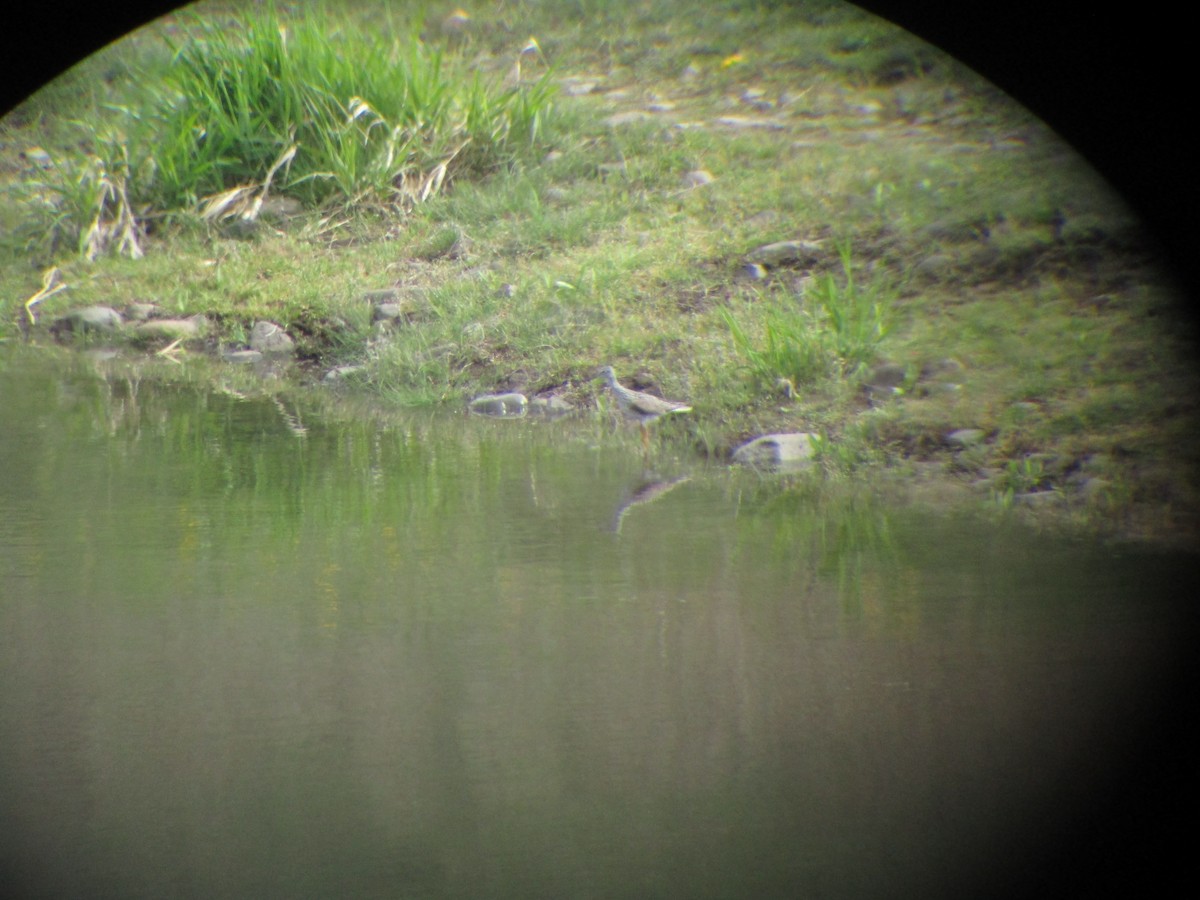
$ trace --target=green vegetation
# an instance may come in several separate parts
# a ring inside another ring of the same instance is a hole
[[[840,279],[831,274],[822,275],[799,297],[782,307],[769,307],[760,312],[764,334],[762,347],[757,347],[728,308],[720,310],[739,353],[746,358],[750,370],[760,387],[783,385],[790,396],[799,386],[832,376],[841,378],[858,373],[876,358],[877,349],[887,333],[887,305],[879,295],[881,290],[877,283],[866,290],[856,287],[849,245],[845,243],[839,251],[842,271]]]
[[[1039,122],[933,49],[845,4],[556,3],[467,4],[467,19],[434,6],[359,3],[191,8],[88,60],[0,124],[0,335],[13,341],[28,324],[24,303],[36,295],[34,341],[67,309],[150,301],[168,316],[204,315],[212,330],[178,349],[199,353],[241,346],[257,320],[278,322],[296,340],[304,376],[356,363],[347,384],[397,405],[457,404],[482,391],[552,392],[595,409],[597,366],[611,363],[626,383],[692,402],[696,410],[659,436],[718,459],[748,436],[781,430],[817,433],[821,472],[859,478],[876,472],[918,492],[952,485],[993,506],[1130,534],[1194,534],[1200,502],[1194,445],[1196,387],[1187,359],[1187,334],[1170,315],[1174,298],[1135,222],[1090,171]],[[799,249],[757,264],[756,251],[782,241]],[[399,314],[379,324],[379,291],[389,291]],[[947,437],[963,428],[981,435],[967,446]]]
[[[204,219],[255,219],[273,187],[314,207],[333,200],[359,210],[374,203],[402,207],[426,200],[462,172],[482,174],[502,166],[538,140],[554,89],[548,70],[535,80],[508,86],[467,71],[464,60],[422,42],[416,33],[385,40],[326,8],[283,21],[273,6],[248,10],[235,24],[183,14],[180,33],[162,38],[170,61],[152,57],[130,71],[138,86],[120,103],[105,103],[103,121],[78,120],[79,144],[89,151],[56,157],[44,175],[19,185],[32,212],[34,233],[56,247],[64,238],[76,238],[88,260],[110,251],[141,257],[138,235],[153,218],[198,207]]]

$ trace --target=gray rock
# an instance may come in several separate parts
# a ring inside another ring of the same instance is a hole
[[[765,90],[760,88],[746,88],[739,97],[740,102],[759,111],[768,111],[772,109],[774,105],[771,101],[767,99]]]
[[[964,448],[974,446],[982,443],[985,437],[985,432],[980,429],[972,428],[956,429],[945,437],[947,441],[953,447]]]
[[[1031,507],[1041,507],[1055,505],[1064,502],[1065,497],[1059,490],[1048,490],[1020,493],[1013,496],[1013,503]]]
[[[375,305],[390,302],[399,302],[402,296],[400,291],[395,288],[385,288],[381,289],[370,290],[363,293],[362,298],[365,302]]]
[[[906,379],[906,370],[904,366],[894,363],[885,363],[874,368],[869,374],[865,383],[869,386],[878,390],[888,390],[897,391]]]
[[[684,175],[682,180],[685,188],[691,188],[700,187],[712,183],[716,178],[706,170],[700,169],[691,171]]]
[[[965,370],[965,366],[959,361],[951,357],[946,357],[930,362],[923,366],[920,375],[921,379],[944,376],[953,377],[962,374]]]
[[[1038,404],[1028,401],[1018,401],[1011,406],[1014,419],[1019,422],[1023,422],[1028,420],[1039,414],[1041,410]]]
[[[764,228],[772,226],[780,220],[781,216],[779,212],[769,209],[758,212],[746,219],[746,224],[756,228]]]
[[[162,339],[171,340],[186,340],[201,336],[207,329],[207,320],[202,316],[197,315],[189,318],[181,319],[153,319],[140,323],[135,327],[134,332],[137,337],[146,340]]]
[[[795,240],[770,243],[756,248],[747,255],[747,260],[752,263],[757,263],[771,267],[775,267],[786,264],[811,264],[820,260],[823,255],[821,245],[815,242]]]
[[[265,355],[280,355],[294,352],[294,340],[278,325],[268,321],[259,321],[253,326],[250,337],[250,349],[258,351]]]
[[[105,347],[85,351],[83,355],[92,362],[98,364],[102,364],[121,357],[120,351],[114,348]]]
[[[563,93],[567,96],[582,96],[594,92],[597,88],[597,83],[593,81],[586,81],[571,79],[564,79],[562,87]]]
[[[278,195],[273,195],[263,202],[260,211],[260,216],[269,220],[279,221],[288,219],[302,214],[304,210],[302,202],[293,197]]]
[[[155,304],[139,302],[130,303],[126,308],[125,313],[126,318],[132,321],[136,321],[143,322],[149,319],[160,317],[163,314],[161,308]]]
[[[236,239],[248,239],[257,235],[261,230],[260,220],[243,218],[239,216],[223,221],[220,226],[223,234]]]
[[[597,167],[599,174],[602,179],[606,180],[611,176],[619,175],[624,176],[628,176],[628,168],[624,160],[621,161],[601,164]]]
[[[814,453],[813,439],[816,435],[809,433],[778,433],[757,437],[737,448],[732,455],[733,461],[741,464],[760,467],[764,466],[791,469],[804,467],[811,464]]]
[[[34,146],[20,152],[19,156],[28,162],[33,168],[40,169],[48,169],[54,167],[53,159],[49,153],[42,148]]]
[[[347,365],[336,367],[327,372],[323,377],[323,381],[329,383],[340,381],[346,378],[365,371],[365,366],[357,365]]]
[[[916,392],[917,396],[926,398],[931,397],[948,397],[962,392],[963,388],[962,384],[950,382],[938,382],[936,383],[919,385]]]
[[[716,118],[713,122],[720,126],[742,130],[759,129],[776,131],[785,129],[784,123],[770,119],[756,119],[740,116],[728,115]]]
[[[914,268],[914,274],[927,281],[937,281],[953,274],[956,267],[956,262],[954,258],[946,254],[939,254],[935,253],[921,260]]]
[[[885,402],[905,394],[902,386],[906,378],[906,369],[902,365],[891,363],[886,363],[876,367],[867,375],[862,384],[862,389],[871,403]]]
[[[403,304],[395,302],[385,302],[377,305],[374,310],[373,315],[373,322],[380,323],[396,324],[405,318],[405,309]]]
[[[881,112],[883,108],[881,104],[876,101],[867,101],[862,103],[850,104],[849,108],[851,111],[863,116],[871,117],[876,115]]]
[[[230,363],[243,364],[251,364],[261,362],[264,358],[263,354],[256,350],[239,349],[241,350],[224,351],[221,358]]]
[[[520,416],[525,415],[528,401],[524,394],[514,392],[481,395],[469,401],[469,409],[475,413],[497,417]]]
[[[529,402],[529,411],[547,417],[554,417],[567,414],[574,410],[574,406],[560,397],[553,395],[544,397],[534,397]]]
[[[92,306],[70,311],[55,321],[51,326],[51,331],[57,333],[112,332],[120,327],[123,320],[118,311],[106,306]]]
[[[630,110],[619,112],[609,116],[603,120],[603,124],[612,127],[617,127],[632,123],[641,122],[649,118],[651,114],[642,110]]]
[[[1089,501],[1103,499],[1111,487],[1111,482],[1103,478],[1092,476],[1087,476],[1074,481],[1074,486],[1079,496]]]

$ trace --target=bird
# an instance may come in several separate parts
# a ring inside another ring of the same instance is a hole
[[[670,401],[645,393],[624,387],[618,382],[612,366],[605,366],[597,374],[606,380],[617,401],[618,405],[626,416],[639,422],[641,429],[644,448],[648,449],[649,443],[648,424],[665,415],[690,412],[692,407],[682,402]]]

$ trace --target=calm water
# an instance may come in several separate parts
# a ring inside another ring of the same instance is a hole
[[[0,364],[0,871],[19,897],[870,897],[969,891],[1025,861],[1113,787],[1115,760],[1139,743],[1140,713],[1168,687],[1192,560],[1045,540],[1019,530],[887,510],[814,491],[780,496],[759,478],[658,455],[653,464],[667,489],[636,493],[646,480],[636,434],[614,435],[606,422],[498,421],[452,415],[349,416],[321,398],[283,399],[141,377],[126,367],[9,353]]]

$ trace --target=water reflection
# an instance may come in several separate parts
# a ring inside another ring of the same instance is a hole
[[[1135,742],[1139,710],[1163,687],[1179,630],[1176,590],[1190,559],[1117,554],[963,520],[931,519],[817,487],[782,494],[756,476],[712,468],[643,481],[642,458],[585,420],[553,423],[463,416],[346,414],[322,399],[234,381],[218,392],[107,363],[100,370],[10,357],[0,367],[0,471],[21,474],[0,481],[0,831],[12,883],[43,896],[877,896],[977,892],[1006,860],[1034,858],[1049,824],[1072,825],[1072,814],[1111,779],[1113,762]]]
[[[618,507],[611,527],[613,532],[619,534],[626,514],[634,507],[661,499],[664,495],[678,486],[690,480],[690,476],[684,475],[671,478],[661,478],[651,472],[646,472]]]

